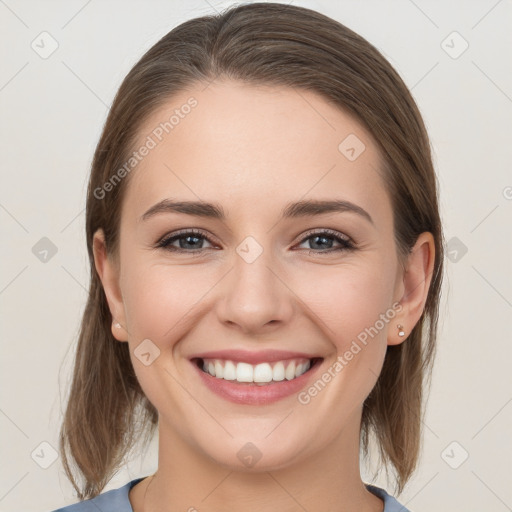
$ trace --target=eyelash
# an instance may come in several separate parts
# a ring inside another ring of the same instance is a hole
[[[155,248],[161,248],[168,251],[176,253],[191,253],[196,255],[200,255],[208,248],[204,248],[196,250],[189,250],[170,246],[171,243],[182,238],[192,235],[198,238],[203,238],[213,245],[215,245],[213,241],[201,230],[191,229],[187,229],[165,236],[157,242]],[[324,229],[320,231],[308,232],[304,238],[298,243],[300,245],[309,239],[315,236],[328,235],[324,238],[332,238],[341,244],[341,247],[333,248],[324,251],[312,249],[305,249],[310,254],[316,255],[344,251],[352,251],[356,249],[354,243],[348,238],[333,230],[328,229]]]

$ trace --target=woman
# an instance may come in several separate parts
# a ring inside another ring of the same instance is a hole
[[[90,292],[82,323],[71,390],[61,432],[61,449],[66,471],[82,502],[59,510],[77,512],[94,507],[106,511],[198,510],[289,511],[354,510],[367,512],[408,510],[385,490],[360,480],[359,453],[368,456],[372,436],[378,448],[382,467],[394,469],[399,494],[417,466],[421,437],[422,406],[434,356],[443,262],[443,239],[436,182],[427,134],[417,106],[397,72],[371,44],[341,24],[314,11],[289,5],[257,3],[232,8],[220,15],[189,20],[171,31],[146,53],[125,78],[115,98],[94,157],[87,198],[87,243],[91,266]],[[158,426],[159,465],[155,475],[135,479],[116,490],[100,493],[142,432],[149,440]]]

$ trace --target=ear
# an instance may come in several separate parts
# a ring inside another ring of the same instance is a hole
[[[403,276],[397,301],[401,303],[402,309],[399,314],[395,317],[394,326],[390,331],[388,337],[388,345],[397,345],[405,341],[422,315],[430,286],[432,278],[435,256],[435,244],[433,235],[429,232],[425,232],[420,234],[406,261],[406,266]],[[400,337],[398,334],[399,330],[396,325],[401,325],[405,335]]]
[[[119,271],[117,263],[107,254],[103,229],[99,229],[94,233],[93,240],[93,252],[96,270],[102,283],[110,311],[113,318],[111,328],[113,336],[119,341],[128,341],[128,333],[126,327],[126,322],[124,306],[119,285]],[[115,324],[120,324],[119,328]]]

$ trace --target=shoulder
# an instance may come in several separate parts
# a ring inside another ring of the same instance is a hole
[[[365,484],[366,488],[371,492],[380,498],[384,501],[384,512],[412,512],[401,504],[392,496],[388,494],[386,490],[371,484]]]
[[[99,509],[103,512],[133,512],[129,498],[129,490],[145,477],[135,479],[116,489],[113,489],[100,494],[94,498],[54,510],[53,512],[98,512]]]

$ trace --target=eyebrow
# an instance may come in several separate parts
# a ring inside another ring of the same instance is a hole
[[[281,214],[281,219],[286,218],[294,218],[342,212],[350,212],[359,215],[374,225],[374,221],[368,212],[359,206],[351,202],[344,200],[332,199],[334,200],[304,200],[287,204]],[[179,213],[196,216],[221,220],[226,220],[226,215],[221,205],[217,204],[200,201],[175,201],[171,199],[165,199],[150,207],[139,219],[139,221],[146,221],[156,215],[163,213]]]

